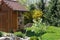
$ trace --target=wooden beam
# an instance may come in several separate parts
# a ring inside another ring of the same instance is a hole
[[[18,28],[18,10],[17,12],[17,30]]]

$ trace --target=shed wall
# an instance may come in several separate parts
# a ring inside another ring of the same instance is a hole
[[[0,8],[1,8],[0,13],[0,31],[3,31],[8,32],[12,30],[15,31],[17,30],[17,12],[16,12],[11,9],[4,3],[3,3]]]

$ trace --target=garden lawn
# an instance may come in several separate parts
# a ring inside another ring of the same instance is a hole
[[[42,36],[42,40],[60,40],[60,34],[58,33],[47,33],[43,35]]]
[[[60,40],[60,27],[57,27],[51,26],[46,29],[46,33],[42,35],[42,40]]]
[[[47,34],[48,33],[60,33],[60,27],[50,26],[46,29]]]

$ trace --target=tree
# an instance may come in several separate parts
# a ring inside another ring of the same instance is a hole
[[[47,3],[43,1],[45,0],[39,0],[41,1],[37,3],[37,7],[44,12],[45,8],[45,3]]]
[[[32,4],[28,7],[30,7],[29,10],[32,11],[36,9],[35,5],[33,4]]]
[[[31,23],[33,22],[32,19],[33,21],[32,14],[31,12],[26,12],[22,15],[24,15],[24,24]]]
[[[60,26],[60,5],[59,7],[60,3],[59,0],[50,0],[47,12],[46,13],[44,16],[45,18],[45,22],[48,24],[56,26]]]

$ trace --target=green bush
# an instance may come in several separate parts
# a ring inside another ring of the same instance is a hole
[[[1,31],[0,33],[0,37],[2,37],[3,33]]]
[[[41,19],[37,19],[39,20],[34,20],[34,22],[32,26],[33,27],[26,28],[26,35],[29,36],[40,36],[44,34],[46,30],[46,25],[42,23],[41,24]]]
[[[39,40],[38,37],[34,36],[30,37],[30,40]]]
[[[14,35],[16,35],[18,37],[26,37],[24,36],[26,35],[21,32],[15,32]]]
[[[27,30],[26,35],[30,37],[33,36],[40,36],[46,32],[38,27],[29,27],[31,28],[26,28],[26,32]]]
[[[46,32],[51,33],[60,33],[60,27],[50,26],[46,29]]]
[[[35,33],[31,31],[27,31],[26,34],[26,36],[31,37],[31,36],[35,36]]]
[[[47,33],[43,35],[42,36],[42,40],[60,40],[60,34],[58,33]]]

